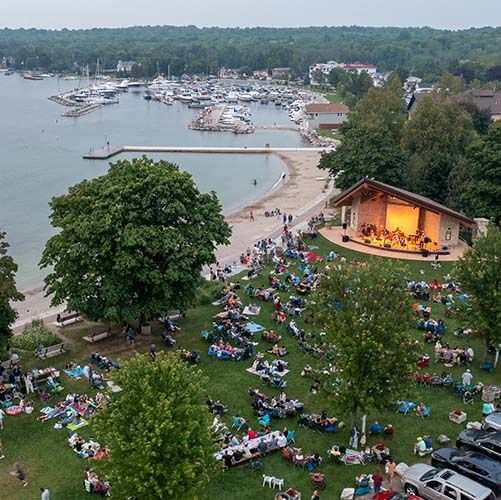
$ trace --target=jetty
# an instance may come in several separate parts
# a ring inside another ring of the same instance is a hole
[[[267,145],[264,147],[204,147],[176,146],[109,146],[99,149],[92,149],[87,153],[83,155],[83,158],[89,160],[106,160],[122,153],[142,153],[146,154],[151,153],[191,153],[214,154],[266,154],[300,152],[321,152],[330,150],[332,147],[272,147]]]
[[[96,103],[92,103],[87,105],[75,108],[63,113],[62,117],[79,117],[85,115],[103,107],[105,105]]]

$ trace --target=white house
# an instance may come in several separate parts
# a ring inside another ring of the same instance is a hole
[[[315,63],[310,65],[309,70],[309,76],[311,84],[316,84],[321,83],[316,81],[315,76],[318,71],[322,72],[325,77],[328,77],[331,71],[336,68],[340,68],[347,72],[356,72],[359,74],[366,71],[373,79],[376,77],[377,70],[376,66],[369,64],[364,64],[358,61],[351,64],[343,63],[339,63],[335,61],[329,61],[326,63]]]
[[[133,67],[136,65],[136,61],[125,61],[119,60],[117,64],[116,71],[119,73],[129,73],[131,72]]]
[[[305,109],[307,120],[307,126],[309,130],[320,129],[337,129],[346,121],[349,109],[346,105],[334,103],[328,104],[313,103],[305,105]]]

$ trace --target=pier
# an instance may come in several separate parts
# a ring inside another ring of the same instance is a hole
[[[271,147],[267,146],[263,147],[201,147],[179,146],[107,146],[100,149],[91,150],[86,154],[82,155],[84,159],[93,160],[105,160],[120,154],[132,152],[135,153],[192,153],[215,154],[267,154],[280,153],[303,152],[321,152],[333,149],[328,147]]]

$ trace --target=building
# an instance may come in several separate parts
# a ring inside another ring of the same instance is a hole
[[[376,246],[390,250],[420,253],[426,252],[430,253],[443,252],[459,245],[460,227],[474,228],[476,223],[471,218],[450,209],[428,198],[375,180],[364,178],[336,197],[333,204],[337,207],[342,207],[342,219],[347,225],[347,236],[350,240],[365,245]]]
[[[495,121],[501,120],[501,91],[497,91],[485,89],[473,89],[466,92],[462,95],[461,99],[465,101],[471,101],[483,110],[489,110],[491,114],[491,118]]]
[[[239,77],[239,71],[235,69],[231,69],[223,67],[219,69],[219,78],[222,79],[238,79]]]
[[[272,79],[277,80],[287,80],[289,79],[291,74],[291,68],[287,68],[283,67],[285,68],[273,68],[271,72]]]
[[[320,129],[338,129],[346,120],[349,112],[349,108],[346,105],[333,103],[329,104],[311,103],[305,106],[305,111],[307,119],[307,128],[311,130]]]
[[[119,73],[129,73],[131,72],[133,67],[137,64],[136,61],[125,61],[119,60],[117,64],[116,71]]]
[[[315,84],[324,83],[316,81],[316,73],[319,71],[327,78],[333,69],[339,68],[348,72],[353,71],[359,74],[365,71],[374,79],[376,76],[377,70],[376,66],[369,64],[364,64],[358,61],[352,64],[340,63],[333,61],[329,61],[326,63],[315,63],[309,66],[309,77],[311,84]]]
[[[259,80],[267,80],[269,76],[268,71],[264,70],[256,70],[258,71],[253,71],[253,78]]]
[[[459,95],[453,96],[447,96],[447,98],[454,98],[459,100],[459,102],[472,102],[483,110],[489,110],[494,121],[501,120],[501,91],[497,91],[480,89],[473,89]],[[409,117],[412,117],[419,104],[426,95],[432,96],[434,98],[438,98],[444,95],[444,94],[437,92],[415,92],[411,97],[407,107]]]

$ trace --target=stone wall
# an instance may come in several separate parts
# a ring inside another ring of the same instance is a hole
[[[458,245],[459,239],[459,235],[460,223],[458,220],[451,217],[445,214],[441,214],[440,219],[440,227],[438,241],[439,246],[447,246],[454,247]],[[448,231],[450,234],[450,239],[448,240],[446,239]]]
[[[421,224],[420,229],[424,231],[425,236],[428,236],[434,243],[438,243],[440,234],[439,230],[440,226],[440,215],[425,209],[422,209],[422,215],[420,218],[420,222]]]
[[[375,224],[379,228],[384,228],[386,223],[386,210],[387,206],[386,201],[386,196],[381,197],[381,196],[376,195],[371,198],[362,198],[360,201],[360,205],[358,209],[358,218],[356,231],[358,231],[363,223]]]

